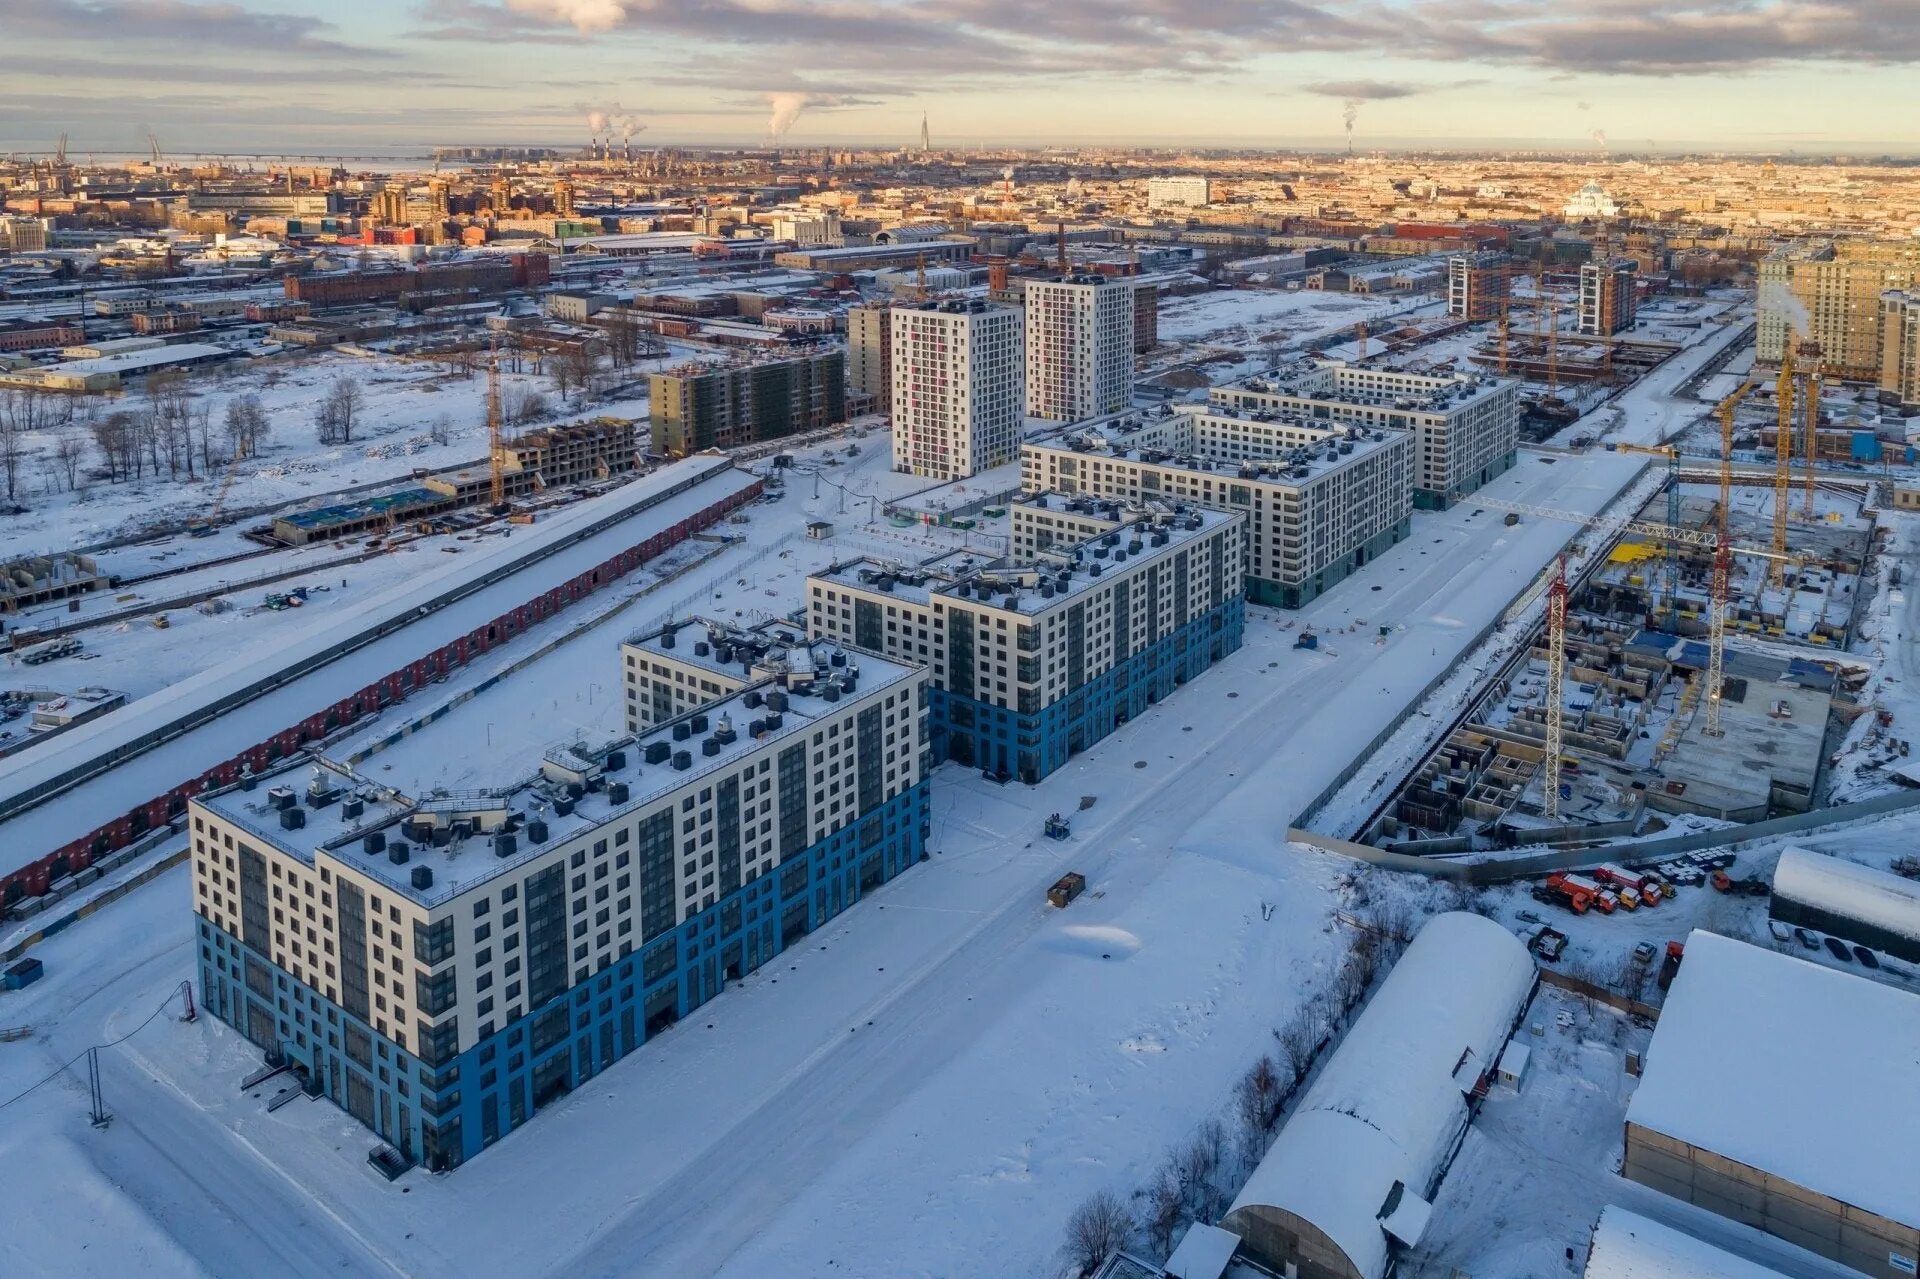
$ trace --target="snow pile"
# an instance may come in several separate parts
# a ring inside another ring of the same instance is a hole
[[[1424,926],[1355,1024],[1234,1203],[1224,1223],[1248,1236],[1274,1229],[1273,1209],[1291,1214],[1324,1232],[1364,1276],[1381,1276],[1389,1260],[1387,1236],[1379,1219],[1398,1182],[1406,1195],[1426,1196],[1468,1115],[1465,1093],[1492,1064],[1532,986],[1536,971],[1523,946],[1498,923],[1462,911],[1437,915]]]
[[[1583,1279],[1782,1279],[1780,1272],[1741,1258],[1683,1232],[1611,1204],[1600,1213]]]
[[[1666,1002],[1627,1121],[1909,1226],[1920,1227],[1920,1165],[1910,1157],[1920,1141],[1920,1008],[1920,998],[1892,987],[1696,929],[1687,940],[1684,962]]]

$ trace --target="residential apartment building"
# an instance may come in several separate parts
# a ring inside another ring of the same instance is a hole
[[[934,753],[1006,778],[1036,782],[1240,646],[1245,604],[1239,589],[1243,518],[1228,513],[1169,503],[1117,513],[1103,533],[1075,545],[1057,544],[1033,557],[980,565],[961,555],[908,569],[865,559],[833,566],[808,581],[809,632],[931,668],[930,729]]]
[[[1130,403],[1133,367],[1135,290],[1128,278],[1078,274],[1050,280],[1028,280],[1025,290],[1025,415],[1057,422],[1073,422],[1125,410]]]
[[[1244,515],[1243,589],[1253,603],[1293,608],[1310,602],[1410,534],[1415,440],[1410,431],[1317,423],[1270,412],[1218,407],[1072,429],[1051,440],[1029,441],[1022,449],[1022,486],[1028,492],[1053,492],[1134,503],[1165,499],[1196,504]]]
[[[1428,374],[1328,360],[1305,363],[1271,376],[1211,390],[1212,404],[1249,412],[1267,411],[1313,423],[1354,425],[1374,429],[1412,431],[1415,437],[1413,465],[1414,508],[1442,510],[1512,466],[1517,458],[1520,383],[1480,374]]]
[[[1882,295],[1889,290],[1904,290],[1920,284],[1920,241],[1878,241],[1865,239],[1801,240],[1779,247],[1759,264],[1757,358],[1764,363],[1779,364],[1790,337],[1809,338],[1819,343],[1828,375],[1869,382],[1878,376],[1883,348],[1880,329],[1883,316]]]
[[[940,480],[961,479],[1015,459],[1024,424],[1023,311],[978,300],[932,302],[894,308],[890,317],[893,469]]]
[[[1150,210],[1203,207],[1211,202],[1211,187],[1209,178],[1201,176],[1164,176],[1148,178],[1148,206]]]
[[[1580,335],[1606,337],[1633,327],[1636,310],[1636,264],[1628,259],[1584,263],[1580,268],[1577,310],[1577,331]]]
[[[891,412],[891,364],[890,319],[892,307],[884,303],[867,303],[847,309],[848,334],[847,375],[849,386],[872,397],[876,412]]]
[[[791,668],[600,751],[553,750],[528,780],[503,790],[410,796],[333,763],[304,764],[192,800],[189,821],[203,1006],[368,1127],[405,1160],[444,1170],[470,1158],[921,858],[926,838],[926,670],[867,654],[835,663],[833,645],[812,645],[813,670]]]
[[[47,223],[39,218],[0,216],[0,250],[12,252],[44,252],[48,247]]]
[[[1506,312],[1509,290],[1508,272],[1499,260],[1489,255],[1458,255],[1448,259],[1448,315],[1476,321],[1497,319]]]
[[[510,492],[587,483],[633,472],[639,464],[637,424],[627,419],[601,417],[576,423],[541,428],[518,436],[502,444],[502,469]]]
[[[830,350],[797,356],[779,357],[732,365],[692,365],[649,375],[652,446],[654,451],[679,457],[711,448],[732,448],[827,428],[846,420],[845,352]]]
[[[1878,385],[1882,397],[1908,409],[1920,408],[1920,290],[1888,291],[1882,298],[1881,349]]]

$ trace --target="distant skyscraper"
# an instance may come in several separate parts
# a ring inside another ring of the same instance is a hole
[[[922,153],[930,153],[930,135],[927,115],[924,111],[920,131],[920,149]]]
[[[1026,283],[1025,298],[1026,413],[1050,421],[1073,422],[1126,409],[1130,401],[1134,338],[1134,289],[1129,279],[1088,275]]]
[[[1023,425],[1023,317],[1020,310],[967,299],[894,308],[889,316],[893,468],[941,480],[960,479],[1016,459]]]

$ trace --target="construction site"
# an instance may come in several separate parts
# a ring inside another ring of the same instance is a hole
[[[1549,509],[1485,502],[1514,519],[1570,519],[1584,526],[1545,586],[1546,608],[1532,642],[1495,672],[1434,750],[1368,824],[1363,839],[1404,852],[1447,853],[1645,833],[1685,814],[1746,823],[1814,807],[1835,736],[1858,710],[1846,693],[1861,674],[1832,659],[1852,636],[1875,534],[1878,495],[1873,480],[1828,477],[1808,441],[1819,415],[1820,373],[1815,352],[1803,352],[1771,381],[1773,425],[1789,446],[1768,466],[1736,465],[1731,440],[1758,379],[1750,377],[1714,411],[1724,441],[1719,463],[1683,459],[1671,446],[1619,446],[1663,459],[1660,492],[1629,515],[1586,521]]]

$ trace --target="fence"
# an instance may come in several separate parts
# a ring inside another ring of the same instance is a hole
[[[1635,863],[1653,861],[1691,851],[1728,847],[1781,835],[1813,832],[1920,808],[1920,790],[1905,790],[1853,803],[1726,828],[1665,838],[1574,849],[1551,850],[1527,856],[1473,861],[1418,857],[1290,827],[1288,839],[1379,867],[1474,884],[1493,884],[1544,876],[1556,871],[1585,869],[1609,862]]]

